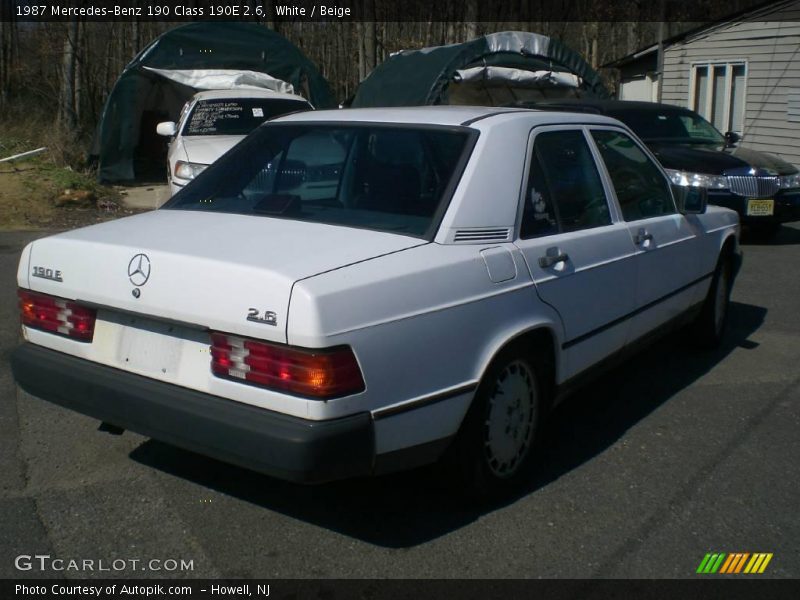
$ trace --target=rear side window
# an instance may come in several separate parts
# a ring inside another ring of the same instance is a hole
[[[542,132],[535,137],[527,187],[520,234],[522,239],[607,225],[611,223],[608,205],[603,186],[592,155],[582,131],[578,130]]]
[[[186,121],[182,135],[186,136],[211,135],[246,135],[266,120],[291,112],[311,109],[307,103],[295,100],[267,98],[232,98],[230,99],[211,99],[198,101],[192,109]]]
[[[594,130],[592,134],[611,178],[625,221],[630,221],[676,213],[675,207],[667,181],[658,168],[630,137],[620,132],[607,130]]]
[[[474,144],[473,134],[465,128],[337,124],[276,124],[263,126],[206,170],[167,204],[167,208],[239,213],[358,227],[425,237],[431,234]]]

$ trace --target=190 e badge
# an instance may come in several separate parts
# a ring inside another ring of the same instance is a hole
[[[37,266],[32,267],[32,276],[58,282],[63,282],[62,274],[60,270],[58,270]]]

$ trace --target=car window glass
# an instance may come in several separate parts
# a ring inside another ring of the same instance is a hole
[[[345,136],[338,139],[328,132],[311,132],[297,137],[289,147],[276,187],[276,192],[298,194],[303,201],[335,197],[342,165],[346,155],[346,148],[352,136]]]
[[[682,114],[679,118],[686,132],[688,137],[694,140],[703,141],[707,140],[711,143],[717,144],[721,143],[725,140],[716,129],[709,123],[703,119],[689,114]]]
[[[630,221],[674,213],[675,209],[668,183],[658,168],[630,137],[620,132],[607,130],[593,130],[592,134],[611,178],[624,219]]]
[[[719,144],[724,143],[724,137],[709,123],[695,113],[673,109],[662,111],[647,109],[626,108],[611,110],[609,115],[620,120],[630,127],[638,137],[646,143],[653,142],[666,142],[686,144]]]
[[[188,117],[182,135],[186,136],[209,135],[245,135],[267,120],[287,113],[309,109],[309,104],[299,100],[266,98],[227,98],[201,100],[196,103]]]
[[[443,202],[449,200],[448,191],[471,139],[468,131],[433,127],[294,124],[266,124],[249,136],[232,151],[216,162],[173,198],[166,208],[240,213],[344,225],[423,236],[427,235]]]
[[[607,225],[611,222],[607,201],[600,177],[583,133],[579,130],[543,132],[535,137],[521,226],[521,238],[528,238]]]

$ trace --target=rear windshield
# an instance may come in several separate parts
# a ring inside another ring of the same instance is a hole
[[[611,116],[622,121],[627,125],[642,139],[648,141],[666,141],[680,143],[712,144],[716,145],[724,143],[724,137],[707,121],[697,114],[689,111],[671,111],[643,110],[639,111],[629,109],[624,111],[611,113]]]
[[[164,208],[246,214],[341,225],[426,237],[431,236],[447,203],[477,134],[465,128],[342,124],[276,124],[261,127],[196,178],[166,204]]]
[[[302,110],[307,110],[311,107],[306,102],[287,99],[263,98],[228,98],[220,99],[199,100],[194,106],[186,121],[182,134],[186,136],[213,135],[246,135],[266,120],[291,112]]]

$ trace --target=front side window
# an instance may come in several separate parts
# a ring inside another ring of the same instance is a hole
[[[465,128],[335,124],[276,124],[262,126],[229,153],[216,162],[170,201],[164,208],[224,212],[285,218],[294,220],[350,226],[426,237],[430,234],[441,211],[474,143],[473,134]]]
[[[608,130],[593,130],[592,134],[610,176],[625,222],[674,213],[675,209],[668,183],[658,168],[629,136],[621,132]]]
[[[601,226],[611,224],[610,215],[604,189],[593,158],[582,131],[578,130],[543,132],[535,137],[526,193],[520,234],[522,239]]]
[[[303,110],[307,110],[311,107],[305,102],[297,100],[266,98],[227,98],[199,100],[194,106],[186,121],[182,134],[184,136],[235,135],[246,135],[267,120],[288,113]]]

